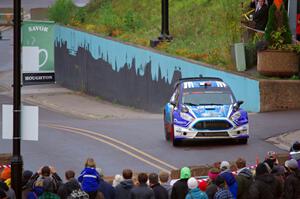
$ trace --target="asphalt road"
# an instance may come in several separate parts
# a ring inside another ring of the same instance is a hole
[[[93,157],[101,168],[103,169],[106,175],[113,175],[121,172],[123,168],[131,168],[135,171],[157,172],[164,169],[169,170],[173,168],[179,168],[183,166],[190,166],[210,164],[216,161],[228,160],[232,161],[240,156],[246,158],[250,164],[254,164],[257,156],[262,160],[267,151],[271,150],[282,153],[283,151],[264,141],[267,138],[281,133],[300,129],[300,124],[297,118],[300,118],[300,111],[263,113],[250,115],[250,126],[251,138],[247,145],[220,142],[214,143],[199,142],[195,143],[186,143],[187,145],[175,148],[168,142],[164,141],[162,119],[133,119],[87,120],[75,118],[50,111],[44,109],[40,109],[40,120],[39,141],[22,141],[22,155],[24,159],[24,168],[27,169],[35,170],[44,165],[54,165],[58,170],[59,174],[63,175],[63,172],[68,169],[74,169],[77,173],[81,170],[87,157]],[[0,153],[11,152],[13,143],[9,140],[4,140],[0,139]],[[0,103],[11,103],[11,99],[4,95],[0,95]],[[86,130],[95,134],[93,135],[87,135]]]

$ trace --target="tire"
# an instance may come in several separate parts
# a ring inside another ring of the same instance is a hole
[[[175,147],[179,146],[180,142],[180,141],[173,139],[172,142],[173,146]]]
[[[165,112],[164,115],[164,127],[165,139],[166,141],[170,141],[171,138],[170,133],[168,130],[169,129],[165,119]]]
[[[244,139],[240,139],[239,142],[241,144],[247,144],[248,140],[248,138],[242,138]]]

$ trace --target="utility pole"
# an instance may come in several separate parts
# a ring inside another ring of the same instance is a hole
[[[171,35],[169,33],[169,0],[161,0],[161,32],[160,36],[156,39],[150,40],[150,46],[152,47],[156,47],[159,43],[163,41],[167,41],[169,42],[173,39]]]
[[[13,39],[14,37],[13,60],[13,155],[11,165],[12,170],[11,174],[12,184],[12,188],[14,189],[17,199],[22,198],[22,189],[21,185],[22,177],[23,162],[21,154],[21,94],[21,87],[20,83],[21,77],[21,0],[14,0],[14,19],[13,24],[14,30]]]

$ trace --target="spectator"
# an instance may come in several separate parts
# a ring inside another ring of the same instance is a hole
[[[276,152],[272,151],[268,151],[266,157],[265,156],[265,161],[268,162],[269,166],[271,167],[272,170],[274,168],[272,167],[279,164],[279,161],[278,161]],[[269,162],[272,162],[271,165]]]
[[[88,158],[85,163],[85,167],[78,178],[78,180],[81,184],[82,188],[82,190],[88,193],[90,199],[95,199],[95,198],[97,194],[100,181],[100,177],[99,173],[96,170],[96,164],[93,158]]]
[[[120,184],[116,186],[115,190],[115,199],[129,199],[130,197],[130,191],[133,187],[133,182],[132,178],[133,174],[132,170],[128,169],[124,169],[122,173],[124,180],[120,182]]]
[[[79,191],[81,195],[86,197],[87,194],[83,191],[82,192],[81,187],[79,183],[76,179],[75,176],[75,172],[73,170],[69,170],[65,172],[65,175],[66,183],[62,184],[61,185],[59,188],[57,194],[61,197],[59,198],[65,199],[69,196],[70,196],[73,191],[78,193],[76,194],[79,195]],[[82,193],[83,192],[85,193]]]
[[[168,194],[168,198],[170,199],[171,197],[172,186],[170,185],[169,180],[170,176],[169,173],[165,172],[160,172],[159,174],[159,178],[161,185],[162,186],[167,190]]]
[[[159,183],[158,174],[154,173],[150,173],[149,176],[149,184],[152,189],[154,193],[155,199],[168,199],[168,193],[166,189]]]
[[[252,183],[249,189],[249,199],[265,199],[267,198],[278,199],[280,198],[282,194],[282,190],[280,184],[272,174],[270,174],[265,163],[259,163],[256,168],[256,172],[255,179],[254,183]]]
[[[285,170],[284,166],[279,165],[275,165],[272,170],[271,174],[274,175],[274,176],[280,184],[282,189],[283,190],[285,179]]]
[[[206,191],[206,193],[209,199],[213,199],[215,194],[217,191],[217,184],[216,186],[215,181],[220,172],[219,168],[215,167],[214,167],[210,169],[208,173],[209,180],[208,181],[208,185]]]
[[[202,180],[198,183],[198,187],[201,191],[205,192],[206,190],[208,185],[207,181],[203,180]]]
[[[199,185],[197,180],[193,177],[191,177],[190,179],[189,177],[188,183],[187,181],[189,190],[185,198],[186,199],[208,199],[208,198],[205,192],[201,191],[198,187]]]
[[[237,198],[242,199],[246,199],[248,196],[248,192],[249,188],[253,181],[253,175],[250,169],[246,167],[246,161],[242,158],[238,158],[236,161],[237,170],[237,174],[236,179],[238,188],[237,197]]]
[[[60,197],[56,194],[55,193],[55,186],[53,180],[50,178],[48,177],[43,180],[43,188],[44,190],[41,196],[38,197],[38,199],[60,199]]]
[[[5,191],[4,191],[0,189],[0,199],[8,199],[7,195],[6,195]]]
[[[215,182],[217,186],[218,191],[215,194],[214,199],[233,199],[232,193],[226,188],[226,186],[225,179],[220,175],[218,175],[215,181]]]
[[[294,142],[290,150],[290,157],[293,159],[297,160],[298,164],[298,168],[300,169],[300,142],[296,141],[297,142]]]
[[[15,193],[13,189],[10,187],[4,182],[0,181],[0,189],[5,192],[5,195],[6,193],[8,199],[15,199],[16,197],[15,198]]]
[[[258,2],[258,0],[251,0],[250,7],[256,9]],[[273,3],[273,0],[266,0],[265,3],[269,8]]]
[[[1,177],[0,183],[2,179],[3,184],[2,185],[4,188],[4,190],[6,194],[9,199],[15,199],[15,193],[13,189],[11,187],[11,168],[7,167],[1,172],[1,174],[0,179]]]
[[[98,192],[101,192],[103,195],[105,199],[114,199],[115,197],[115,190],[113,186],[109,183],[104,180],[104,176],[103,172],[100,168],[96,168],[96,169],[98,172],[100,176],[99,183]]]
[[[222,173],[218,174],[224,178],[226,183],[228,187],[230,192],[231,192],[234,199],[238,198],[237,197],[237,189],[238,189],[236,180],[230,169],[230,165],[229,162],[225,161],[222,161],[220,166],[221,172]]]
[[[180,179],[173,184],[171,195],[171,199],[185,199],[185,197],[188,192],[188,187],[187,182],[188,180],[191,176],[191,172],[189,168],[187,167],[182,167],[180,171]]]
[[[31,178],[33,174],[33,172],[29,170],[25,170],[22,175],[22,198],[26,198],[28,197],[28,193],[32,192],[32,186],[28,183]]]
[[[130,194],[130,198],[133,199],[155,199],[153,190],[146,184],[148,179],[148,177],[146,173],[139,173],[138,178],[139,185],[131,189]]]
[[[253,20],[255,23],[255,29],[259,30],[264,31],[267,24],[268,18],[268,7],[265,2],[265,0],[258,0],[257,5],[256,3],[255,11],[253,15]],[[253,3],[252,4],[253,6]]]
[[[294,159],[290,159],[285,162],[285,166],[289,169],[291,170],[290,175],[288,175],[285,181],[284,188],[283,198],[288,199],[299,199],[300,197],[300,170],[299,170],[297,161]]]
[[[121,183],[119,182],[122,182],[124,180],[122,176],[120,174],[116,174],[113,181],[112,186],[115,187],[119,184]]]

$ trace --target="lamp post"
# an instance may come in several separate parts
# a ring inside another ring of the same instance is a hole
[[[150,40],[150,46],[152,47],[156,47],[159,43],[163,41],[167,41],[170,42],[173,38],[169,33],[169,0],[161,0],[161,32],[160,36],[156,39]]]
[[[21,186],[22,176],[23,162],[21,154],[21,97],[20,93],[21,87],[21,55],[21,0],[14,0],[14,19],[13,24],[14,30],[13,39],[14,37],[13,60],[13,155],[11,165],[12,170],[11,175],[12,183],[12,187],[14,190],[17,198],[22,198],[22,191]]]

